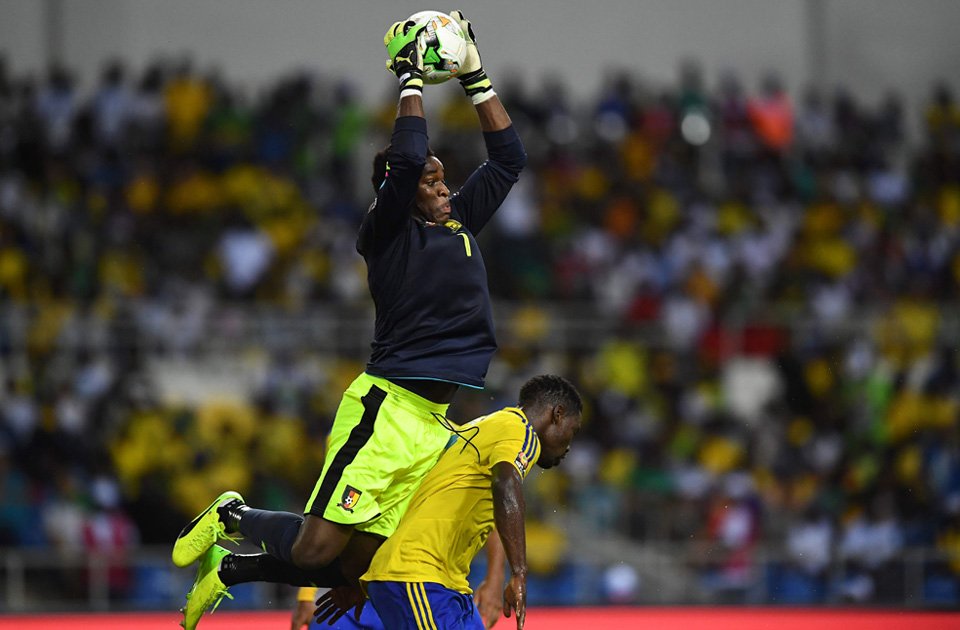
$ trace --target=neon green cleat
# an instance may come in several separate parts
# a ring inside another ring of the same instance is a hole
[[[215,611],[223,597],[234,599],[218,575],[218,571],[222,558],[232,553],[225,548],[218,545],[213,545],[202,558],[193,587],[186,595],[186,605],[181,610],[185,617],[180,625],[186,630],[194,630],[204,612],[212,606],[211,613]]]
[[[175,543],[172,553],[172,559],[174,564],[179,567],[187,567],[198,559],[210,549],[219,539],[223,538],[235,543],[240,540],[241,536],[232,536],[227,533],[225,525],[220,518],[217,508],[231,501],[243,501],[242,495],[234,491],[227,491],[220,495],[207,509],[202,512],[181,531]]]

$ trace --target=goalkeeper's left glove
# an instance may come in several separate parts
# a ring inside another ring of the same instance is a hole
[[[388,52],[389,58],[386,63],[387,69],[393,72],[398,78],[400,82],[400,97],[415,95],[422,95],[423,83],[423,62],[418,49],[417,40],[418,36],[425,28],[426,24],[418,25],[412,20],[395,22],[386,33],[383,40]]]
[[[458,77],[462,87],[475,105],[487,100],[495,95],[492,85],[483,69],[476,43],[476,38],[471,24],[459,9],[450,12],[451,17],[459,24],[466,40],[467,48],[465,60],[461,67],[461,71]]]

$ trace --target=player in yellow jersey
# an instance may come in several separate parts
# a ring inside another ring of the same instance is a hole
[[[361,583],[386,628],[393,630],[483,629],[483,624],[473,602],[467,578],[471,561],[496,525],[512,573],[504,591],[504,616],[515,610],[518,630],[523,629],[526,601],[526,574],[523,480],[535,463],[546,469],[557,465],[566,454],[581,422],[582,404],[577,390],[560,376],[546,375],[532,378],[520,390],[519,407],[509,407],[465,424],[416,492],[397,529],[378,550]],[[321,620],[339,617],[346,609],[363,602],[361,591],[350,585],[332,590],[318,601],[317,616]]]

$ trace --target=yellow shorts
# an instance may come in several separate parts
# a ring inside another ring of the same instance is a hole
[[[411,499],[424,477],[437,461],[453,435],[440,421],[450,405],[433,403],[385,379],[362,373],[348,388],[343,396],[330,433],[327,455],[321,475],[306,505],[305,512],[337,523],[356,526],[357,530],[388,537],[394,532]]]

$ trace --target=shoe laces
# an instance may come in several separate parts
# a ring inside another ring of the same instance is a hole
[[[211,594],[210,599],[203,608],[205,610],[209,608],[211,613],[217,610],[217,606],[222,602],[224,597],[228,599],[233,599],[233,595],[230,594],[230,589],[224,586],[216,590]],[[186,595],[189,600],[193,595],[192,591]],[[186,613],[186,608],[181,608],[179,612]],[[181,627],[186,623],[186,619],[180,622]]]
[[[218,519],[215,523],[216,530],[219,538],[227,540],[237,545],[244,537],[238,532],[233,534],[228,533],[226,529],[226,525]]]
[[[234,599],[233,595],[228,592],[230,591],[226,588],[221,588],[214,592],[211,613],[215,612],[215,611],[223,599],[225,597],[232,600]]]
[[[242,535],[234,534],[232,535],[227,533],[225,524],[218,519],[212,522],[209,526],[213,531],[217,539],[224,539],[236,544],[242,539]],[[199,551],[205,551],[208,547],[207,538],[198,536],[191,540],[192,546]]]

